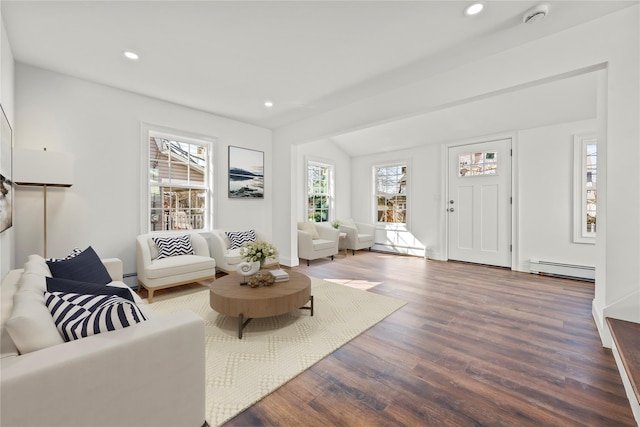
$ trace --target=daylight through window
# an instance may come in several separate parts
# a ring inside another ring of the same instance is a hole
[[[159,136],[151,136],[149,141],[150,231],[167,230],[203,229],[207,227],[206,220],[210,204],[207,178],[209,165],[209,144],[205,142],[186,142]]]
[[[314,222],[328,222],[330,219],[330,213],[332,201],[331,186],[331,166],[324,164],[313,162],[308,162],[307,169],[307,220]]]
[[[580,243],[595,243],[597,221],[597,184],[598,180],[597,165],[597,140],[595,135],[589,134],[574,135],[574,241]]]
[[[380,223],[395,223],[406,224],[407,205],[406,178],[407,166],[403,163],[398,165],[375,167],[376,192],[377,200],[377,221]]]
[[[596,227],[597,181],[597,145],[594,143],[587,143],[584,150],[585,162],[584,181],[585,179],[585,211],[583,220],[586,222],[586,233],[596,233]]]

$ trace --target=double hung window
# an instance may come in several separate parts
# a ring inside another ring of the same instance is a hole
[[[332,216],[333,204],[333,169],[331,165],[311,161],[307,161],[307,221],[318,222],[329,222]]]
[[[190,138],[165,135],[151,132],[149,138],[148,147],[149,159],[148,174],[149,194],[149,231],[168,230],[182,230],[186,229],[199,230],[208,228],[211,209],[211,199],[210,195],[211,143]]]
[[[385,224],[406,224],[407,218],[407,164],[396,164],[392,165],[378,166],[374,167],[375,180],[377,204],[377,222]]]

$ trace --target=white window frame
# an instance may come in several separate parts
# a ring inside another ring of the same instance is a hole
[[[373,165],[372,169],[373,187],[373,218],[378,228],[393,229],[404,229],[409,227],[410,197],[410,181],[409,177],[410,167],[410,162],[406,161],[398,161],[390,163],[378,164]],[[381,168],[398,167],[406,167],[405,179],[406,183],[404,194],[406,198],[405,213],[405,223],[387,222],[382,222],[378,221],[378,193],[377,170]]]
[[[593,133],[574,134],[574,191],[573,197],[574,201],[573,220],[574,227],[573,234],[573,240],[575,243],[596,244],[596,232],[587,230],[587,172],[586,149],[587,145],[597,145],[597,136]],[[595,187],[590,187],[590,189],[596,189],[598,180],[596,177]]]
[[[305,186],[304,211],[304,222],[309,221],[309,214],[308,205],[309,197],[312,195],[309,190],[308,175],[310,166],[326,168],[328,172],[328,197],[329,203],[327,223],[330,223],[335,220],[335,181],[334,176],[335,168],[333,164],[323,161],[312,159],[307,159],[305,163],[305,180],[304,178]]]
[[[159,137],[171,140],[207,146],[206,170],[204,187],[206,189],[204,221],[204,228],[192,230],[198,232],[205,232],[213,230],[213,221],[216,204],[215,200],[214,161],[217,148],[215,138],[194,133],[150,124],[142,123],[141,130],[140,184],[141,192],[140,202],[141,206],[140,227],[141,233],[171,233],[173,230],[151,230],[151,209],[150,204],[151,190],[150,167],[150,151],[149,146],[151,137]],[[181,186],[182,187],[204,188],[202,186]],[[176,233],[184,233],[184,230],[175,230]]]

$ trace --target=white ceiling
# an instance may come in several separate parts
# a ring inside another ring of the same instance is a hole
[[[447,142],[459,142],[471,138],[561,123],[595,118],[597,111],[597,73],[588,73],[574,77],[511,91],[435,110],[430,112],[335,136],[330,139],[352,157],[373,153],[388,152],[422,145]]]
[[[147,1],[34,1],[2,0],[2,16],[16,61],[112,86],[219,115],[273,129],[428,76],[455,66],[591,20],[633,4],[638,1],[547,1],[550,12],[546,19],[534,25],[521,24],[522,13],[538,3],[533,1],[486,1],[485,13],[474,17],[465,17],[462,12],[468,1]],[[410,119],[408,129],[432,129],[446,123],[447,111],[431,116],[423,126]],[[120,53],[126,49],[135,50],[141,57],[137,63],[124,59]],[[460,107],[486,111],[487,107],[504,108],[485,100],[486,105]],[[397,124],[384,130],[382,140],[401,125]],[[262,103],[268,99],[276,104],[267,110]],[[357,145],[355,134],[342,139]],[[352,154],[362,154],[362,149],[347,149]],[[441,133],[451,128],[444,125],[434,132]],[[572,93],[579,84],[575,82],[566,93]],[[499,128],[499,120],[493,116],[494,127]],[[366,132],[382,132],[377,126]]]

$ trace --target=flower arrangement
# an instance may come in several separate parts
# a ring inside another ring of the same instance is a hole
[[[270,243],[258,240],[256,241],[244,243],[240,248],[240,255],[243,260],[247,262],[260,262],[260,267],[262,268],[267,258],[275,258],[278,254],[278,250]]]
[[[333,228],[338,229],[339,229],[340,223],[338,220],[336,220],[331,223],[331,224]]]

